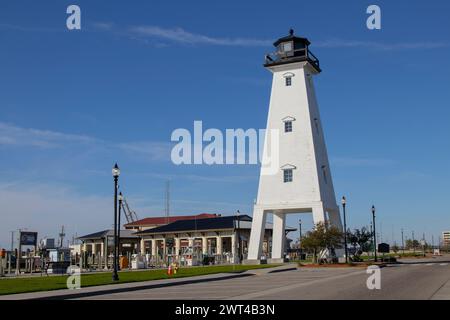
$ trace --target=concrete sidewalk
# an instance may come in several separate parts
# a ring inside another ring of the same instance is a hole
[[[224,273],[178,278],[155,280],[106,285],[86,287],[84,288],[71,290],[67,289],[26,293],[7,295],[0,296],[0,300],[7,300],[52,299],[73,299],[83,297],[100,295],[112,293],[124,292],[162,287],[195,283],[200,282],[217,281],[242,277],[252,276],[244,271],[240,273]]]

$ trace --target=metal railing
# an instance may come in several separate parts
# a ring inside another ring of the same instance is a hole
[[[319,60],[307,47],[302,49],[296,49],[291,51],[285,52],[278,52],[280,51],[270,53],[265,55],[265,64],[269,65],[277,63],[283,61],[287,62],[292,60],[303,59],[315,65],[320,68]]]

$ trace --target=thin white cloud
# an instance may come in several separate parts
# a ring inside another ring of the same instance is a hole
[[[331,40],[320,41],[314,42],[314,47],[321,48],[363,48],[379,50],[387,50],[385,51],[394,50],[433,49],[445,47],[449,46],[449,42],[408,42],[386,43],[377,42],[369,41],[347,40],[339,39],[329,39]]]
[[[118,148],[127,152],[132,153],[139,154],[147,159],[154,160],[169,160],[172,146],[172,144],[168,142],[155,142],[141,141],[143,142],[138,142],[122,143],[118,145]]]
[[[190,32],[178,27],[176,28],[164,28],[157,26],[137,26],[129,29],[132,34],[153,38],[167,40],[178,43],[187,44],[217,45],[222,46],[244,46],[248,47],[259,46],[270,47],[273,41],[265,39],[245,38],[226,38],[214,37]],[[333,39],[314,42],[313,46],[319,48],[363,48],[379,50],[402,50],[425,49],[433,49],[447,47],[450,45],[448,42],[408,42],[386,43],[369,41]]]
[[[0,122],[0,147],[31,147],[47,149],[52,148],[64,148],[78,146],[83,146],[86,148],[96,149],[100,147],[105,147],[109,149],[113,148],[117,148],[121,151],[133,155],[137,155],[151,161],[156,160],[165,160],[170,158],[171,143],[149,141],[121,143],[117,144],[86,135],[70,134],[47,130],[43,130],[31,128],[25,128],[6,123]]]
[[[30,146],[44,148],[52,148],[64,146],[67,143],[93,143],[97,141],[97,139],[88,136],[82,135],[67,134],[53,131],[30,128],[24,128],[9,124],[0,122],[0,145]]]
[[[198,182],[228,183],[241,183],[250,181],[254,181],[258,179],[258,176],[252,175],[240,175],[214,176],[210,175],[188,174],[168,174],[145,172],[135,172],[134,175],[150,177],[163,180],[186,180]]]
[[[0,247],[9,246],[10,238],[10,231],[22,228],[39,232],[39,238],[46,236],[55,237],[63,224],[69,239],[76,231],[79,235],[104,229],[111,228],[113,221],[111,213],[111,197],[93,196],[83,196],[65,185],[47,184],[35,184],[26,182],[0,183],[0,200],[3,204],[1,212],[0,235]]]
[[[96,30],[103,31],[112,32],[123,35],[128,35],[131,39],[154,45],[156,47],[166,47],[168,44],[159,42],[153,43],[149,42],[144,38],[149,38],[174,42],[184,44],[190,44],[228,46],[255,47],[271,47],[273,40],[264,39],[236,37],[235,38],[225,37],[215,37],[191,32],[179,27],[169,28],[165,28],[158,26],[150,26],[144,25],[125,28],[116,28],[113,22],[93,22],[92,25]],[[322,48],[363,48],[375,50],[383,50],[387,51],[394,50],[406,50],[435,49],[449,47],[450,43],[445,41],[409,42],[386,43],[380,42],[356,40],[350,40],[334,38],[320,41],[314,41],[313,47]],[[6,29],[27,32],[49,32],[62,31],[48,28],[24,27],[19,25],[5,24],[0,24],[0,29]],[[126,32],[121,30],[127,30]]]
[[[170,29],[157,26],[136,26],[129,29],[131,33],[142,36],[162,39],[185,44],[200,44],[226,46],[244,46],[248,47],[257,46],[270,46],[272,41],[259,39],[245,38],[227,38],[213,37],[189,32],[181,28],[172,28]]]
[[[97,29],[103,31],[109,31],[113,29],[114,28],[114,24],[110,22],[94,22],[92,25]]]

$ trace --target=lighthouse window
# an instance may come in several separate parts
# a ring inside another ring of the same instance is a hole
[[[284,124],[284,131],[287,132],[292,132],[292,121],[285,121]]]
[[[283,43],[282,46],[282,51],[287,52],[292,51],[292,42],[286,42],[288,43]]]
[[[283,171],[283,180],[285,183],[288,182],[292,182],[293,180],[293,170],[291,169],[286,169],[284,170]]]
[[[291,86],[292,82],[292,77],[287,77],[286,76],[285,81],[286,86]]]

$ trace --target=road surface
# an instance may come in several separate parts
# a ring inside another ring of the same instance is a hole
[[[88,300],[97,299],[101,300],[120,299],[152,299],[187,300],[191,299],[240,300],[279,299],[283,300],[312,299],[322,300],[329,299],[350,300],[367,299],[441,299],[450,300],[450,256],[429,259],[403,260],[403,263],[390,265],[380,269],[381,275],[381,288],[371,290],[367,289],[367,279],[372,275],[366,273],[366,268],[296,268],[296,265],[287,265],[271,269],[250,270],[240,274],[216,274],[185,278],[179,278],[82,288],[81,290],[60,290],[12,295],[0,296],[0,300],[31,299],[75,299]]]
[[[390,265],[381,269],[381,289],[368,290],[366,283],[367,279],[370,275],[366,273],[366,269],[356,268],[302,268],[295,270],[273,273],[264,272],[252,276],[205,282],[201,282],[174,286],[113,293],[80,298],[83,299],[230,299],[234,300],[259,299],[341,299],[345,300],[368,299],[450,299],[450,260],[448,256],[439,258],[413,260],[395,265]]]

